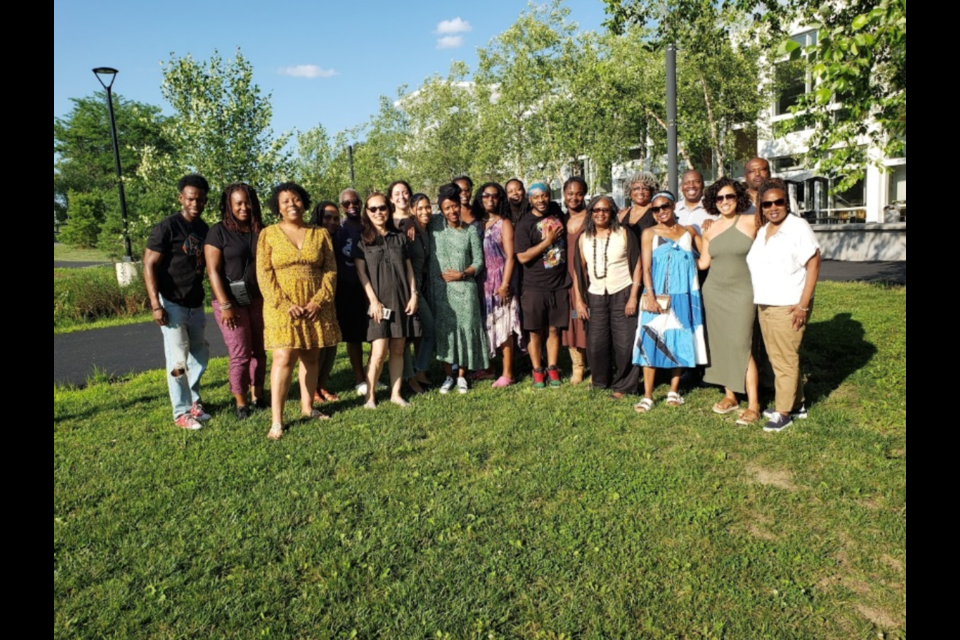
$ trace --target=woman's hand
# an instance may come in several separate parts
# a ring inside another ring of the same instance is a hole
[[[304,312],[304,308],[298,305],[291,305],[288,310],[288,314],[291,318],[295,319],[299,319],[303,316]]]
[[[444,281],[448,283],[460,281],[465,279],[465,273],[457,270],[451,269],[447,269],[442,272],[442,277]]]
[[[301,317],[307,321],[312,322],[316,320],[318,316],[320,308],[319,305],[312,301],[303,307],[303,313]]]
[[[412,316],[416,314],[418,310],[418,305],[419,295],[413,295],[407,305],[405,309],[405,314],[408,316]]]
[[[655,294],[645,294],[645,296],[648,300],[647,305],[648,310],[653,313],[662,314],[663,310],[658,301]]]
[[[378,300],[372,303],[371,302],[368,312],[369,317],[378,322],[383,321],[383,304]]]
[[[795,305],[787,310],[787,313],[792,315],[792,323],[795,331],[799,331],[807,324],[809,317],[809,309],[804,309],[799,305]]]
[[[638,300],[636,296],[630,296],[625,306],[625,317],[633,317],[637,312],[638,304]]]
[[[582,299],[578,298],[575,304],[575,308],[578,318],[583,321],[590,321],[590,314],[589,309]]]
[[[497,293],[500,298],[502,304],[507,304],[511,297],[509,284],[505,283],[498,289]]]
[[[223,308],[221,305],[221,323],[227,328],[231,330],[235,330],[237,326],[237,316],[236,311],[232,308]]]

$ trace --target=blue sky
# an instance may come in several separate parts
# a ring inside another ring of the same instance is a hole
[[[477,50],[512,24],[527,5],[526,0],[487,0],[480,2],[421,0],[410,3],[381,0],[354,0],[346,2],[287,0],[267,3],[244,0],[171,0],[160,3],[111,0],[54,0],[54,116],[68,114],[72,98],[91,95],[100,87],[90,69],[108,65],[120,69],[113,90],[127,98],[166,107],[160,92],[162,65],[173,54],[207,60],[216,48],[226,61],[240,47],[246,59],[253,65],[256,82],[264,93],[272,94],[275,133],[297,129],[304,131],[321,122],[330,134],[362,122],[377,110],[379,95],[394,97],[400,84],[414,88],[434,72],[445,74],[453,60],[462,60],[475,68]],[[604,17],[602,0],[566,0],[572,16],[582,29],[599,29]]]

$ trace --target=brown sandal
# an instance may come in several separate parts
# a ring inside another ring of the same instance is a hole
[[[738,418],[735,424],[742,426],[748,426],[757,423],[760,419],[760,413],[754,410],[749,409],[740,413]]]
[[[739,403],[735,400],[729,398],[725,396],[722,400],[713,406],[713,412],[721,415],[725,415],[733,412],[739,409]]]

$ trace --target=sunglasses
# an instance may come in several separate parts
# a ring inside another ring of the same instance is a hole
[[[361,204],[359,200],[355,199],[351,200],[341,201],[341,206],[345,208],[349,206],[357,206]]]
[[[775,207],[784,207],[786,204],[786,200],[783,198],[778,198],[778,199],[767,201],[763,201],[761,204],[761,208],[765,210]]]
[[[721,194],[716,197],[716,202],[718,203],[726,201],[728,202],[735,201],[739,198],[736,194]]]
[[[590,211],[594,214],[612,214],[612,208],[601,207],[595,207]]]
[[[673,209],[674,204],[666,204],[656,207],[652,206],[648,209],[651,213],[656,214],[664,210],[669,210]]]
[[[481,196],[482,199],[490,199],[499,198],[499,194],[497,193],[483,193]]]
[[[378,206],[367,206],[367,211],[372,213],[377,212],[384,213],[390,210],[387,205],[380,205]]]

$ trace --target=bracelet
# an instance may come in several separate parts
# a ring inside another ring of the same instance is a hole
[[[809,307],[805,308],[798,305],[797,305],[800,310],[806,313],[807,313],[811,310],[810,309]]]
[[[219,305],[222,311],[230,310],[234,307],[233,306],[231,302],[228,301],[223,303],[219,303]]]

